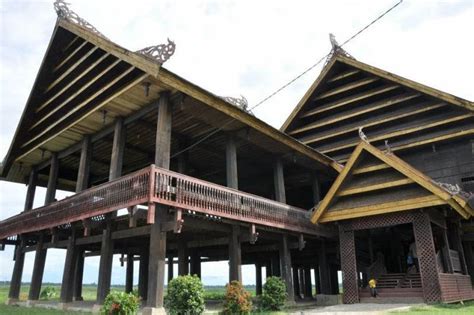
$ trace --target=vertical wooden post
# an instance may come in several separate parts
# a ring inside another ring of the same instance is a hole
[[[304,267],[300,267],[298,270],[299,276],[298,274],[299,280],[299,294],[301,298],[307,297],[306,296],[305,290],[306,288],[306,284],[305,280]]]
[[[272,276],[272,260],[268,260],[270,261],[267,261],[265,265],[266,271],[266,278],[268,278]]]
[[[110,166],[109,175],[109,181],[113,180],[120,177],[122,172],[123,161],[123,157],[125,142],[126,135],[125,134],[125,129],[124,122],[122,117],[118,117],[114,124],[114,132],[113,145],[112,149]]]
[[[453,273],[453,269],[452,260],[450,253],[450,249],[449,242],[447,234],[447,229],[442,229],[443,244],[442,251],[444,263],[446,267],[447,270],[445,271],[448,273]]]
[[[464,252],[465,254],[468,271],[469,274],[471,279],[471,283],[473,283],[474,285],[474,261],[473,246],[473,242],[466,241],[463,243],[464,247]]]
[[[293,266],[292,270],[293,282],[294,294],[295,298],[299,298],[300,296],[300,288],[299,273],[299,269],[297,266]]]
[[[143,310],[143,314],[155,314],[159,312],[164,313],[164,277],[166,258],[166,231],[161,230],[161,225],[166,219],[168,210],[167,206],[157,204],[155,207],[155,217],[154,224],[151,225],[150,238],[149,267],[148,265],[148,290],[146,307]],[[172,105],[169,99],[170,93],[167,91],[160,94],[158,110],[156,139],[155,146],[155,166],[165,169],[170,169],[171,149],[172,111]]]
[[[262,266],[260,263],[256,263],[255,265],[256,271],[256,295],[259,296],[262,294]]]
[[[288,235],[282,235],[282,239],[280,245],[279,251],[281,276],[286,285],[288,302],[294,303],[295,299],[294,292],[294,288],[291,270],[291,255],[288,242]]]
[[[227,187],[238,189],[238,175],[237,150],[234,136],[228,134],[226,145],[226,175]]]
[[[305,266],[307,267],[304,267],[304,279],[305,289],[304,294],[306,298],[311,298],[313,297],[312,290],[311,272],[311,268],[309,266]]]
[[[319,270],[319,265],[316,265],[314,268],[315,287],[316,295],[319,294],[321,294],[321,284]]]
[[[190,274],[193,275],[197,275],[200,279],[201,277],[201,256],[199,255],[199,251],[200,250],[196,249],[192,251],[190,258]]]
[[[178,275],[181,276],[188,275],[189,273],[189,257],[186,240],[182,239],[178,239]]]
[[[75,301],[83,301],[82,292],[83,277],[84,267],[84,250],[82,249],[78,249],[78,252],[76,258],[74,273],[74,292],[73,296]]]
[[[467,264],[466,262],[465,255],[462,244],[461,235],[460,222],[461,221],[457,220],[456,221],[451,223],[450,226],[451,237],[454,249],[454,250],[458,251],[462,272],[463,274],[467,274],[468,272]]]
[[[149,255],[148,248],[144,248],[144,249],[140,256],[139,265],[139,276],[138,287],[139,295],[143,300],[147,300],[148,284],[148,271]]]
[[[275,160],[274,165],[274,182],[275,196],[275,200],[279,202],[286,203],[285,181],[284,180],[284,170],[283,163],[281,159],[282,158],[279,158]]]
[[[24,254],[23,250],[25,246],[25,242],[22,236],[19,236],[20,240],[20,244],[16,246],[14,255],[15,261],[11,280],[10,285],[8,299],[7,304],[13,303],[19,300],[19,296],[21,287],[21,280],[23,272],[25,254]]]
[[[349,231],[345,231],[342,226],[339,226],[339,232],[340,250],[341,260],[342,280],[344,293],[343,296],[343,300],[344,304],[353,304],[359,302],[359,296],[357,276],[356,253],[355,244],[354,231],[350,230]]]
[[[34,301],[39,299],[44,271],[45,264],[47,251],[43,246],[44,242],[44,236],[42,233],[37,244],[34,263],[31,283],[29,293],[28,300]]]
[[[59,162],[58,158],[57,153],[52,153],[51,159],[49,176],[48,180],[47,189],[45,197],[45,205],[47,205],[53,202],[54,202],[55,198],[57,183],[59,166]]]
[[[169,254],[167,259],[168,263],[168,284],[173,279],[174,275],[174,259],[173,255]]]
[[[241,261],[241,257],[240,234],[240,226],[236,225],[232,225],[232,229],[229,244],[229,282],[234,281],[238,281],[242,284]]]
[[[278,254],[272,257],[271,260],[271,272],[272,276],[280,277],[281,275],[280,263],[279,252]]]
[[[421,212],[413,213],[413,226],[416,245],[420,269],[421,283],[422,281],[424,299],[426,303],[435,303],[441,301],[441,291],[438,270],[436,261],[437,261],[430,219],[427,213]]]
[[[313,174],[312,183],[313,201],[313,202],[315,206],[320,202],[321,198],[321,193],[320,182],[318,177],[316,173]]]
[[[132,254],[127,254],[126,276],[125,291],[127,293],[129,293],[133,291],[133,281],[134,261],[134,255]]]
[[[321,248],[319,253],[318,254],[319,273],[320,285],[320,294],[331,294],[330,275],[329,266],[327,260],[326,244],[325,240],[321,240]]]
[[[90,167],[92,152],[91,140],[89,135],[85,135],[82,141],[81,148],[81,153],[79,165],[77,178],[76,185],[76,193],[80,192],[88,188],[89,181]]]
[[[99,269],[99,273],[97,291],[97,304],[99,305],[103,304],[104,301],[110,290],[111,280],[112,263],[113,257],[113,249],[112,230],[110,224],[103,232],[102,236],[101,249]]]
[[[32,168],[31,172],[30,172],[28,184],[27,191],[24,208],[24,211],[28,211],[32,209],[34,201],[37,182],[38,174],[35,168]]]
[[[75,265],[73,264],[76,262],[77,250],[75,243],[75,234],[73,231],[73,235],[69,237],[63,273],[62,283],[61,288],[60,299],[61,303],[67,303],[72,302],[73,298],[74,282],[73,283]]]
[[[368,230],[368,246],[370,261],[371,265],[374,261],[374,259],[373,244],[372,235],[371,230]]]
[[[331,292],[331,294],[336,295],[334,294],[339,294],[338,272],[337,266],[338,265],[332,264],[329,265],[330,274]]]

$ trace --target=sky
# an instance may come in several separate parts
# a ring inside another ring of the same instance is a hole
[[[165,67],[192,82],[218,95],[245,96],[251,107],[316,62],[331,50],[328,33],[333,33],[340,44],[398,0],[316,1],[245,1],[235,1],[101,0],[67,0],[71,8],[114,42],[133,51],[152,45],[164,43],[168,37],[176,43],[176,53],[165,63]],[[474,49],[474,0],[466,1],[405,0],[400,6],[344,47],[352,56],[361,61],[469,100],[474,100],[473,78],[474,62],[471,56]],[[52,33],[56,18],[52,0],[0,0],[0,159],[6,154]],[[320,72],[322,66],[318,66],[289,87],[253,111],[256,116],[278,129]],[[0,221],[23,210],[26,186],[0,181]],[[44,282],[61,282],[65,250],[48,250]],[[202,264],[203,282],[211,285],[226,284],[227,278],[228,262]],[[13,266],[13,248],[9,246],[0,255],[0,281],[10,281]],[[85,264],[84,283],[97,283],[99,258],[87,257]],[[112,275],[112,284],[122,284],[125,280],[125,268],[119,266],[119,256],[115,256]],[[30,282],[34,257],[34,252],[26,254],[23,282]],[[243,283],[255,284],[255,269],[251,265],[243,267]],[[44,200],[44,188],[37,188],[35,207],[41,206]],[[66,196],[67,192],[57,192],[58,200]]]

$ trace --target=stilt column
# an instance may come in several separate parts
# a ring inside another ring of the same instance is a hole
[[[11,280],[7,304],[13,303],[19,300],[19,296],[21,287],[21,280],[23,272],[24,263],[24,259],[25,255],[23,251],[24,247],[24,241],[22,237],[20,237],[20,244],[16,246],[14,257],[15,261]]]
[[[28,299],[29,301],[34,301],[39,299],[44,271],[45,263],[46,259],[47,251],[43,246],[44,240],[44,235],[41,235],[36,248],[35,259],[33,269],[32,277]]]
[[[77,250],[75,242],[75,236],[73,232],[73,235],[69,238],[66,255],[62,281],[60,299],[61,303],[68,303],[72,302],[73,298],[74,286],[74,272],[77,253]]]
[[[359,296],[357,276],[356,255],[355,244],[354,231],[345,231],[341,225],[339,228],[339,234],[341,262],[343,288],[344,292],[343,297],[343,302],[347,304],[359,303]]]
[[[281,276],[286,285],[287,295],[288,302],[294,303],[295,299],[294,292],[294,288],[291,269],[291,255],[288,242],[288,236],[283,234],[282,239],[280,246],[279,252],[280,256],[280,264]]]
[[[258,296],[262,294],[262,267],[260,263],[256,263],[258,264],[255,264],[256,270],[256,295]]]
[[[128,293],[132,292],[133,290],[133,283],[134,263],[134,255],[132,254],[127,254],[126,274],[125,292]]]
[[[74,274],[75,274],[74,279],[74,300],[77,301],[81,301],[83,300],[82,293],[83,275],[84,269],[84,250],[82,249],[78,249],[78,253],[76,257],[75,267]]]
[[[312,290],[311,271],[310,267],[305,267],[304,270],[304,288],[305,288],[304,292],[305,298],[311,298],[313,297]]]
[[[242,284],[241,263],[241,257],[240,234],[240,226],[233,225],[229,245],[229,282],[234,281],[238,281]]]

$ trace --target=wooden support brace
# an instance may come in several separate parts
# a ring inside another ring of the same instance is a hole
[[[250,227],[250,240],[249,240],[252,245],[256,243],[258,239],[259,234],[260,233],[256,232],[256,228],[255,224],[252,224]]]

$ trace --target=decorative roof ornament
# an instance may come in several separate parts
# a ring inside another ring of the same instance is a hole
[[[327,57],[325,65],[327,65],[330,60],[335,56],[338,55],[342,55],[349,58],[354,59],[356,59],[352,56],[340,46],[336,39],[334,34],[330,33],[329,36],[330,41],[332,48],[330,52]]]
[[[78,25],[106,39],[109,39],[101,33],[91,24],[82,18],[76,13],[69,8],[67,3],[63,0],[55,0],[54,4],[54,8],[57,14],[58,18],[63,19],[67,21]]]
[[[392,154],[392,150],[389,144],[388,140],[385,140],[385,145],[386,151],[385,149],[385,154]]]
[[[220,96],[220,98],[229,103],[243,110],[244,111],[253,115],[253,114],[249,108],[247,99],[246,99],[242,94],[240,98],[236,98],[227,96]]]
[[[363,127],[359,127],[358,132],[360,139],[366,142],[367,143],[369,143],[369,141],[367,137],[363,131]]]
[[[141,54],[156,61],[161,64],[165,63],[174,53],[175,52],[176,44],[172,41],[169,39],[167,39],[168,43],[166,44],[161,44],[144,48],[140,50],[136,51],[136,53]]]
[[[460,188],[458,184],[455,184],[455,185],[447,183],[439,182],[433,180],[434,183],[445,190],[452,195],[459,195],[462,197],[466,199],[469,199],[474,197],[474,193],[472,192],[468,192],[464,191]]]

